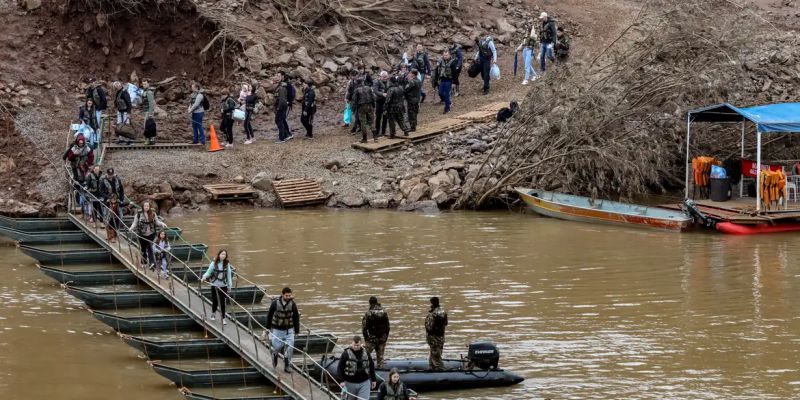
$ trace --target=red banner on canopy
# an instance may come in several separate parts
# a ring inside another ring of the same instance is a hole
[[[742,160],[742,174],[747,177],[757,178],[757,172],[756,162],[751,160]],[[782,169],[782,166],[778,165],[768,165],[761,163],[761,169],[764,170],[778,171]]]

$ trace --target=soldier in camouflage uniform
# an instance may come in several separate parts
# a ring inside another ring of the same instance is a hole
[[[426,340],[430,348],[429,367],[432,370],[444,370],[444,365],[442,358],[442,354],[445,337],[445,328],[448,323],[447,314],[444,309],[440,307],[438,296],[430,298],[431,308],[425,320],[426,336]]]
[[[398,85],[398,78],[394,76],[390,78],[390,85],[387,92],[386,107],[387,118],[389,126],[390,138],[395,138],[395,122],[399,125],[405,136],[408,136],[409,130],[405,121],[405,106],[404,101],[405,97],[403,88]]]
[[[409,79],[408,79],[404,89],[406,102],[408,122],[409,124],[409,131],[416,131],[417,121],[417,116],[419,112],[419,106],[421,101],[422,85],[421,81],[419,79],[419,71],[415,70],[412,70],[409,75]]]
[[[353,96],[353,102],[358,114],[359,127],[362,133],[362,138],[361,143],[366,143],[368,132],[373,134],[374,141],[377,141],[377,134],[373,131],[372,126],[374,115],[375,98],[371,86],[364,81],[359,79],[357,88]]]
[[[381,305],[376,297],[373,296],[369,298],[369,309],[362,318],[362,331],[365,341],[365,347],[370,354],[375,350],[378,368],[384,368],[384,353],[390,330],[390,323],[388,315]]]

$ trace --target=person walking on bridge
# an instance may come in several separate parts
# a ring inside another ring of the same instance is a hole
[[[90,84],[86,92],[86,100],[93,100],[96,122],[96,126],[101,129],[103,112],[107,109],[107,92],[103,89],[101,81],[91,77]]]
[[[158,229],[165,229],[168,227],[158,217],[152,207],[150,200],[146,200],[142,203],[141,210],[137,212],[129,229],[133,233],[137,235],[141,254],[141,265],[154,268],[155,264],[155,259],[152,246]]]
[[[102,176],[102,172],[99,165],[94,165],[86,177],[86,189],[89,194],[89,200],[91,205],[91,209],[89,221],[91,223],[97,222],[102,224],[103,218],[103,191],[101,182]]]
[[[431,307],[425,320],[426,338],[428,344],[430,348],[429,367],[432,370],[444,370],[444,365],[442,359],[442,355],[445,338],[445,329],[448,323],[447,313],[440,305],[439,298],[434,296],[430,298]]]
[[[209,320],[216,321],[215,314],[218,307],[220,311],[220,316],[223,325],[227,325],[225,307],[229,291],[232,286],[232,271],[233,267],[230,263],[227,251],[223,249],[219,251],[214,260],[210,263],[208,268],[202,277],[202,280],[207,281],[212,285],[212,291],[211,295],[212,301],[212,311]]]
[[[299,313],[296,305],[293,299],[292,289],[284,286],[281,296],[273,300],[268,311],[266,329],[270,332],[272,349],[273,367],[277,367],[279,355],[283,351],[284,359],[284,371],[288,373],[292,372],[290,366],[294,347],[295,337],[300,328],[299,323]]]
[[[384,353],[390,330],[390,322],[388,314],[383,308],[376,297],[373,296],[369,298],[369,308],[362,318],[362,331],[365,341],[365,345],[367,352],[371,354],[374,349],[375,356],[378,368],[384,368]]]
[[[376,388],[377,377],[373,360],[369,352],[363,348],[362,339],[360,336],[355,336],[350,347],[344,350],[340,358],[337,368],[338,375],[344,380],[340,384],[346,394],[343,396],[343,400],[365,400],[370,398],[370,391]]]

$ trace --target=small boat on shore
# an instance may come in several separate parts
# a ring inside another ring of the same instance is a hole
[[[535,212],[548,217],[581,222],[609,224],[651,228],[674,231],[682,231],[691,226],[693,219],[684,212],[639,205],[628,204],[609,200],[595,200],[585,197],[527,188],[515,188],[524,202]]]
[[[201,330],[204,328],[195,322],[192,318],[185,314],[160,314],[144,315],[124,316],[109,312],[105,312],[97,310],[90,310],[95,318],[121,333],[135,333],[139,334],[146,333],[161,332],[181,330]],[[252,311],[248,314],[243,311],[232,312],[232,317],[245,324],[251,316],[261,324],[265,326],[268,312],[265,310]]]
[[[60,268],[42,265],[37,264],[38,268],[46,275],[54,279],[60,283],[69,284],[73,286],[98,285],[121,284],[135,284],[139,282],[138,278],[130,270],[123,268],[112,269],[107,267],[102,269],[87,271],[75,271],[65,268]],[[205,267],[187,268],[181,265],[172,265],[169,270],[174,276],[182,280],[189,281],[197,281],[201,275],[206,271]]]
[[[199,357],[224,357],[235,356],[236,352],[219,338],[186,338],[164,337],[140,337],[121,334],[121,338],[129,345],[140,351],[151,359],[183,359]],[[303,335],[296,335],[295,342],[295,348],[310,353],[324,353],[332,350],[339,338],[331,334],[321,334]]]
[[[49,250],[29,245],[21,241],[18,247],[23,253],[35,259],[42,264],[58,265],[63,264],[100,263],[110,263],[115,261],[110,251],[104,248]],[[171,252],[173,256],[182,260],[202,260],[208,248],[205,244],[193,244],[191,245],[178,245],[172,246]]]
[[[154,290],[142,290],[125,287],[108,286],[100,287],[76,287],[65,284],[65,290],[70,294],[83,301],[89,307],[93,309],[106,309],[169,305],[169,300],[165,298],[158,292]],[[229,296],[239,303],[246,305],[260,303],[265,293],[258,286],[245,286],[230,289]],[[210,298],[212,292],[210,287],[204,287],[202,291],[205,297]]]

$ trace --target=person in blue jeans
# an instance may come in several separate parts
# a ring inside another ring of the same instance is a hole
[[[535,27],[531,27],[530,32],[523,37],[522,43],[518,46],[517,51],[522,51],[524,70],[524,79],[522,83],[523,85],[527,85],[530,80],[535,80],[539,77],[533,65],[533,57],[537,49],[537,35]]]
[[[441,100],[444,104],[444,109],[443,114],[449,113],[451,108],[451,95],[453,80],[456,73],[457,60],[451,58],[450,50],[445,50],[440,60],[438,61],[437,66],[434,72],[434,81],[438,86],[438,93]]]
[[[554,50],[557,38],[557,29],[555,20],[548,16],[547,12],[542,12],[540,15],[540,20],[542,24],[540,39],[540,51],[539,55],[540,63],[540,68],[543,74],[546,69],[546,60],[548,59],[553,63],[555,60]]]
[[[284,352],[284,371],[288,373],[292,373],[291,366],[291,361],[293,353],[295,337],[299,329],[299,313],[296,305],[294,301],[291,288],[283,288],[281,296],[273,300],[268,312],[266,324],[266,328],[271,336],[271,340],[273,363],[273,367],[277,368],[278,360],[280,353]]]
[[[205,105],[207,105],[208,101],[199,84],[197,83],[192,83],[191,87],[193,92],[191,100],[191,104],[188,109],[188,111],[191,115],[192,129],[193,139],[192,143],[196,144],[200,143],[205,145],[205,135],[203,125],[203,120],[206,109]]]

